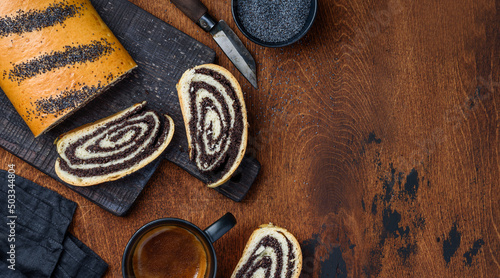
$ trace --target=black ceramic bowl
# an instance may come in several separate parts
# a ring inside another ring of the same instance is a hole
[[[311,0],[311,5],[308,16],[302,29],[296,34],[288,40],[279,42],[270,42],[264,41],[254,36],[247,31],[243,25],[238,15],[238,1],[245,1],[243,0],[232,0],[232,12],[233,18],[236,24],[239,29],[248,39],[257,44],[267,47],[281,47],[286,46],[292,44],[296,42],[304,36],[309,30],[313,23],[317,13],[318,0]]]

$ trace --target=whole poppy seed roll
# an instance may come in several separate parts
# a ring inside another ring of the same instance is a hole
[[[0,86],[32,132],[36,138],[56,125],[121,79],[137,65],[100,17],[89,0],[2,0],[0,6]]]

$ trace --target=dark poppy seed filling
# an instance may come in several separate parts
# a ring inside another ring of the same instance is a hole
[[[234,162],[238,154],[241,143],[243,131],[245,127],[240,101],[235,90],[228,79],[223,75],[211,69],[205,68],[199,68],[195,70],[195,74],[209,77],[207,78],[197,78],[190,83],[189,92],[189,105],[192,112],[191,118],[189,122],[189,128],[192,140],[191,158],[192,158],[201,172],[212,175],[212,180],[217,180],[229,171]]]
[[[92,177],[106,175],[131,168],[149,157],[162,146],[166,139],[170,128],[170,122],[165,120],[163,126],[161,126],[160,116],[154,111],[141,111],[144,106],[140,106],[125,113],[120,117],[101,126],[93,131],[83,135],[77,140],[68,144],[61,154],[60,169],[72,175],[79,177]]]
[[[287,278],[291,278],[293,274],[293,272],[295,265],[295,254],[293,251],[293,244],[282,232],[278,232],[284,236],[287,242],[289,252],[288,253],[288,265],[286,275],[285,277]]]
[[[14,67],[8,71],[8,79],[19,84],[21,82],[25,80],[50,71],[56,69],[77,64],[83,64],[89,62],[93,62],[104,56],[111,54],[114,50],[111,43],[108,42],[104,37],[99,40],[94,40],[89,44],[84,44],[76,46],[65,46],[63,51],[51,51],[50,53],[44,54],[21,63],[12,65]]]
[[[60,1],[62,2],[50,4],[45,10],[35,10],[23,11],[21,10],[17,11],[15,16],[9,17],[10,16],[0,17],[0,37],[4,37],[13,34],[17,34],[19,35],[28,32],[36,31],[51,26],[58,24],[63,24],[64,21],[69,18],[74,17],[81,13],[82,7],[73,4],[71,5],[66,1]]]
[[[252,234],[238,263],[230,278],[299,278],[302,267],[302,253],[299,243],[294,236],[285,229],[281,228],[270,223],[259,226]]]
[[[293,244],[283,233],[278,232],[286,241],[286,247],[273,235],[265,235],[255,247],[246,261],[236,274],[235,278],[252,278],[259,270],[260,274],[263,272],[265,278],[292,278],[295,263],[294,260],[295,256],[293,252]],[[285,266],[285,272],[283,269]]]

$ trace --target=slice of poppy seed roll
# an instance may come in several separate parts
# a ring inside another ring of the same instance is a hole
[[[57,150],[60,156],[55,162],[55,171],[62,180],[72,185],[79,186],[89,186],[121,178],[138,170],[154,160],[163,152],[170,142],[174,133],[174,122],[168,115],[164,115],[163,125],[159,113],[149,110],[145,110],[146,102],[144,101],[108,117],[93,123],[88,124],[63,134],[56,140]]]
[[[238,167],[245,153],[248,133],[247,113],[241,87],[232,74],[224,68],[213,64],[205,64],[187,70],[183,75],[177,85],[177,89],[187,135],[190,159],[195,163],[200,172],[206,174],[209,180],[208,187],[216,187],[227,181]]]
[[[243,252],[243,254],[232,275],[231,278],[298,278],[302,268],[302,254],[299,243],[294,236],[285,229],[269,224],[264,224],[253,232]]]

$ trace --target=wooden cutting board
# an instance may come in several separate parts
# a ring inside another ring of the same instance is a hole
[[[186,136],[175,85],[185,70],[196,65],[213,62],[215,58],[214,51],[126,0],[91,0],[94,6],[102,18],[132,56],[139,66],[132,74],[81,109],[49,132],[35,139],[25,123],[17,113],[4,93],[0,91],[0,146],[29,163],[44,173],[59,181],[113,214],[121,216],[126,214],[151,177],[163,158],[171,161],[205,183],[208,178],[201,174],[189,159]],[[176,128],[172,141],[163,156],[137,172],[116,181],[89,187],[76,187],[64,183],[55,175],[54,164],[58,154],[53,143],[56,137],[65,132],[82,125],[113,114],[143,100],[148,101],[148,107],[159,112],[169,114],[174,120]],[[215,190],[235,201],[240,201],[245,196],[260,170],[260,163],[252,157],[245,157],[236,173],[230,181]]]

